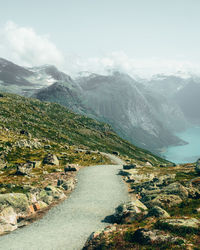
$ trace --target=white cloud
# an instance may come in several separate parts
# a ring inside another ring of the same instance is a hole
[[[54,64],[59,66],[63,64],[64,60],[62,55],[60,51],[56,47],[48,38],[47,36],[42,36],[37,34],[32,28],[28,27],[20,27],[9,20],[0,31],[0,56],[11,60],[19,64],[28,66],[32,66],[44,64]]]
[[[137,76],[147,78],[153,75],[158,74],[174,74],[183,76],[187,76],[191,74],[200,74],[200,65],[193,63],[189,61],[181,60],[163,60],[158,58],[142,59],[135,59],[128,56],[123,52],[115,52],[103,57],[99,57],[84,59],[78,58],[71,63],[73,72],[84,71],[94,72],[97,73],[104,74],[110,71],[117,70],[127,73],[134,77]]]

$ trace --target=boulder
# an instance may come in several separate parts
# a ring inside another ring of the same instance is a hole
[[[115,210],[115,213],[113,217],[114,217],[114,221],[118,223],[122,223],[126,221],[133,221],[136,217],[136,215],[142,213],[146,210],[147,210],[147,207],[142,203],[138,200],[134,200],[136,201],[131,201],[124,203],[120,204]]]
[[[144,204],[148,206],[146,207],[151,207],[158,206],[163,208],[168,207],[170,207],[178,205],[182,202],[182,199],[177,195],[170,195],[165,194],[161,194],[157,195],[157,197],[151,200]]]
[[[0,213],[0,224],[7,224],[16,225],[17,223],[17,215],[13,208],[11,206],[4,208]]]
[[[20,212],[28,212],[29,210],[29,206],[28,199],[26,195],[21,193],[8,193],[6,194],[0,194],[0,210],[1,210],[5,207],[10,206],[15,210],[13,211]]]
[[[17,225],[5,224],[0,224],[0,235],[7,233],[8,233],[17,229]]]
[[[147,216],[148,217],[154,217],[152,216],[159,218],[169,218],[170,216],[165,210],[157,206],[156,206],[152,208],[151,208],[148,213]]]
[[[174,232],[185,232],[183,233],[199,232],[200,230],[200,220],[199,220],[195,218],[173,218],[171,219],[162,219],[157,222],[157,227],[170,230]]]
[[[162,191],[167,194],[172,194],[177,195],[183,199],[183,200],[187,198],[188,198],[188,192],[186,188],[187,187],[185,187],[178,182],[175,182],[168,185],[169,186],[164,187]]]
[[[44,158],[43,163],[49,165],[54,165],[58,166],[59,165],[59,161],[56,155],[54,154],[49,154]]]
[[[179,237],[175,237],[166,232],[154,229],[147,229],[141,228],[143,229],[139,229],[134,233],[132,241],[135,242],[137,242],[144,245],[152,245],[168,243],[176,244],[181,242]],[[184,243],[184,240],[182,240],[182,243]]]
[[[196,163],[195,170],[199,176],[200,174],[200,159],[198,159]]]

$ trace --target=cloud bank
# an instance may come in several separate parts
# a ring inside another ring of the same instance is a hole
[[[64,60],[62,54],[56,47],[48,38],[47,36],[41,36],[36,33],[32,28],[28,27],[20,27],[9,20],[0,31],[0,48],[1,56],[11,60],[19,64],[29,66],[45,64],[53,64],[60,65],[64,63]]]
[[[200,75],[200,65],[188,61],[178,60],[164,60],[157,58],[144,59],[132,58],[127,55],[122,51],[118,52],[112,52],[109,54],[91,58],[83,58],[72,55],[64,55],[58,49],[54,43],[50,41],[49,37],[46,35],[39,35],[30,27],[21,27],[13,22],[9,21],[0,29],[0,57],[3,57],[16,63],[25,66],[39,66],[45,64],[52,64],[69,74],[75,76],[78,72],[83,71],[95,73],[106,74],[114,70],[118,70],[129,74],[134,77],[148,78],[156,74],[174,74],[184,76],[192,74],[196,74]]]

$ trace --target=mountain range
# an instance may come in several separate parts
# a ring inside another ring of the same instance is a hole
[[[0,59],[0,91],[15,93],[24,96],[33,97],[43,101],[55,102],[67,107],[75,112],[110,124],[117,133],[125,139],[138,146],[151,151],[155,153],[159,153],[161,149],[170,145],[179,145],[185,143],[174,134],[177,132],[183,130],[194,120],[190,113],[190,109],[194,111],[195,119],[199,115],[197,109],[194,109],[196,101],[192,104],[191,100],[188,105],[186,100],[191,96],[187,88],[192,88],[196,93],[195,97],[198,101],[199,89],[198,78],[194,80],[193,78],[186,79],[181,77],[160,75],[154,77],[150,80],[142,82],[134,79],[128,75],[117,71],[107,75],[92,74],[82,75],[73,79],[68,75],[60,71],[54,66],[50,65],[46,65],[39,67],[28,68],[19,66],[4,59]]]

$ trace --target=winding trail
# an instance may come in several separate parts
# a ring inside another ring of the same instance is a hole
[[[17,230],[7,235],[0,237],[0,249],[5,250],[80,250],[91,233],[105,227],[106,223],[101,222],[106,216],[112,214],[116,206],[117,206],[122,202],[128,200],[128,192],[126,187],[121,178],[117,173],[123,161],[112,155],[108,155],[117,165],[109,165],[89,167],[80,170],[78,174],[77,173],[78,183],[76,189],[72,192],[71,196],[62,203],[52,209],[40,220],[26,227]]]

